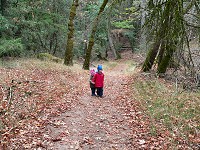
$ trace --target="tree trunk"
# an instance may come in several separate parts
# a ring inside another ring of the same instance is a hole
[[[110,8],[110,11],[108,15],[107,27],[108,29],[108,37],[109,45],[114,55],[115,59],[118,59],[116,52],[116,50],[114,46],[113,40],[111,34],[111,33],[110,29],[111,31],[110,27],[111,29],[110,24],[111,20],[110,22],[111,18],[110,19],[111,15],[112,8]]]
[[[146,32],[146,27],[143,25],[145,25],[145,21],[146,13],[148,12],[144,11],[147,9],[145,9],[147,1],[146,3],[146,0],[141,0],[141,26],[140,24],[141,28],[141,29],[140,33],[141,31],[140,39],[140,49],[141,51],[145,51],[146,53],[147,49],[147,45]]]
[[[166,47],[166,42],[162,41],[161,43],[160,50],[157,57],[158,63],[159,66],[161,62],[163,58],[163,57]]]
[[[84,55],[85,57],[86,53],[88,45],[88,30],[87,23],[85,23],[89,21],[87,17],[87,15],[85,15],[84,18],[84,30],[85,30],[83,34],[84,36],[83,40],[84,44],[83,49],[84,47],[83,52],[84,50]]]
[[[74,22],[73,22],[76,15],[76,10],[78,6],[78,0],[73,0],[73,5],[72,3],[69,19],[68,28],[69,32],[68,30],[68,36],[66,49],[65,53],[64,64],[69,66],[72,65],[73,65],[73,50],[74,34]]]
[[[165,73],[167,68],[169,65],[171,59],[175,50],[176,49],[175,44],[167,43],[166,47],[166,51],[164,56],[159,66],[158,67],[157,72],[158,74]]]
[[[3,17],[5,15],[5,11],[7,3],[7,0],[2,0],[0,1],[1,3],[1,13]]]
[[[156,41],[153,45],[152,49],[150,49],[148,53],[144,63],[142,67],[142,71],[146,72],[150,70],[152,67],[155,59],[158,52],[158,50],[160,46],[161,41],[160,40]]]
[[[91,54],[94,43],[94,38],[97,28],[97,27],[101,13],[103,12],[108,2],[108,0],[104,0],[102,5],[101,6],[97,16],[94,21],[94,22],[91,34],[89,40],[88,48],[87,49],[85,59],[83,66],[83,69],[88,70],[89,70],[90,61],[91,57]]]
[[[199,3],[197,2],[195,2],[195,7],[197,12],[197,16],[200,16],[200,9],[199,5],[200,1]],[[198,34],[199,44],[200,42],[200,28],[198,28]],[[198,24],[200,24],[200,19],[198,19]]]
[[[58,48],[58,37],[56,37],[55,40],[55,45],[53,51],[53,55],[55,55]]]

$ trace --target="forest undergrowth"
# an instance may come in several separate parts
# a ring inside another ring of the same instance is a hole
[[[69,67],[56,63],[34,60],[16,60],[2,63],[0,67],[0,91],[0,135],[1,141],[0,149],[62,149],[66,146],[70,149],[150,149],[200,149],[200,126],[199,122],[200,106],[200,92],[182,91],[177,91],[174,83],[154,76],[148,73],[140,73],[140,65],[143,60],[142,56],[138,54],[132,54],[125,52],[122,56],[123,59],[115,61],[111,60],[107,62],[94,62],[95,67],[98,63],[103,64],[105,75],[105,97],[101,99],[90,97],[89,81],[89,71],[81,69],[81,63],[76,63],[73,67]]]

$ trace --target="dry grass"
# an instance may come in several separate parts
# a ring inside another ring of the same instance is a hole
[[[82,70],[82,66],[80,64],[76,63],[72,66],[67,66],[62,63],[58,63],[50,61],[42,61],[38,59],[17,59],[19,60],[5,61],[1,61],[0,66],[0,68],[16,68],[27,69],[31,69],[36,68],[44,70],[50,70],[65,71],[69,70],[78,71],[80,72]]]
[[[189,92],[185,91],[181,93],[177,93],[175,86],[160,79],[149,79],[138,77],[137,76],[134,86],[136,88],[135,99],[140,100],[141,103],[146,110],[147,114],[155,121],[165,125],[172,133],[179,137],[185,139],[189,144],[194,143],[199,140],[200,132],[200,96],[200,92]],[[152,125],[154,130],[153,129],[153,134],[155,134],[155,127],[156,126]]]

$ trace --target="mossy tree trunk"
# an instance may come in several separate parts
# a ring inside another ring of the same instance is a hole
[[[154,63],[156,57],[157,55],[157,59],[156,63],[158,64],[157,72],[160,73],[165,73],[166,70],[169,64],[169,62],[172,56],[175,49],[175,42],[178,38],[179,40],[180,32],[176,29],[178,29],[176,23],[182,27],[181,25],[182,25],[180,20],[181,16],[176,14],[179,14],[177,13],[177,9],[173,10],[174,6],[181,5],[176,1],[167,1],[165,5],[158,5],[159,7],[159,11],[161,11],[157,14],[158,9],[155,9],[154,13],[151,14],[156,15],[158,15],[159,19],[156,17],[152,23],[152,26],[155,33],[156,33],[155,38],[155,42],[152,49],[148,52],[147,56],[144,63],[142,67],[142,71],[147,72],[145,71],[149,71],[152,67]],[[154,25],[153,24],[157,23],[157,27],[156,29]],[[153,19],[150,16],[151,20]],[[170,44],[174,43],[173,44],[173,45]]]
[[[154,61],[157,55],[160,45],[161,42],[159,41],[161,40],[157,40],[153,45],[151,49],[149,51],[146,58],[144,63],[142,67],[142,71],[146,72],[150,70],[152,67],[154,63]]]
[[[94,22],[91,34],[89,39],[89,43],[86,51],[85,60],[83,65],[83,69],[88,70],[89,70],[91,55],[92,49],[94,44],[94,40],[96,39],[94,39],[97,28],[97,27],[101,13],[103,12],[108,2],[108,0],[104,0],[101,6],[97,16],[94,21]]]
[[[166,42],[163,40],[161,43],[159,52],[157,57],[157,61],[158,65],[160,64],[163,58],[164,53],[166,48]]]
[[[167,43],[166,48],[166,50],[162,60],[161,61],[158,67],[157,72],[158,74],[165,73],[167,68],[168,67],[171,60],[174,52],[176,49],[176,47],[174,43]]]
[[[73,53],[74,37],[74,19],[76,15],[76,10],[78,6],[78,0],[73,0],[73,3],[71,7],[69,19],[68,28],[68,35],[66,48],[64,62],[65,65],[69,66],[73,65]]]

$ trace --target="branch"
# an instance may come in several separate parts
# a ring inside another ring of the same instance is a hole
[[[193,23],[188,22],[185,20],[184,20],[187,26],[193,27],[196,28],[200,28],[200,25],[196,24],[191,24]]]
[[[8,104],[7,111],[9,111],[11,105],[12,95],[12,89],[13,88],[9,87],[9,95]]]

